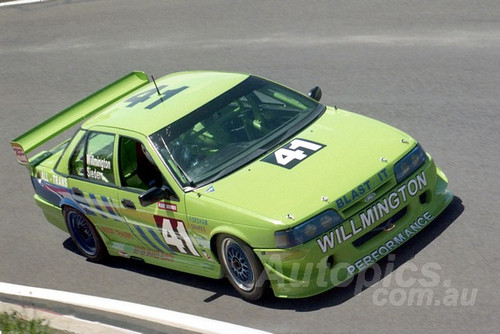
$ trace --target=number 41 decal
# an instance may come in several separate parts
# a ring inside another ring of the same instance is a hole
[[[161,232],[166,244],[175,249],[179,252],[182,253],[196,256],[200,256],[196,250],[191,239],[187,233],[183,222],[178,220],[168,218],[159,216],[154,216],[157,225]]]
[[[302,139],[295,139],[286,145],[285,145],[263,159],[261,160],[263,161],[290,169],[292,168],[305,159],[321,149],[326,146],[325,145]]]
[[[157,88],[153,88],[135,95],[124,101],[128,102],[127,109],[136,105],[136,104],[144,102],[155,96],[159,95],[157,99],[145,107],[147,109],[152,109],[157,106],[162,102],[172,97],[186,89],[190,87],[184,86],[174,89],[166,90],[167,86],[163,85]]]

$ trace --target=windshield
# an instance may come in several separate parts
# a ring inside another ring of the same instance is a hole
[[[310,98],[284,87],[257,77],[249,77],[245,81],[203,106],[150,136],[151,140],[163,159],[174,173],[182,186],[200,186],[224,176],[250,162],[290,137],[312,121],[324,108],[321,104]]]

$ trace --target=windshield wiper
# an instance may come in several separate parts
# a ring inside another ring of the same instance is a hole
[[[246,156],[237,161],[229,166],[224,168],[214,175],[200,182],[199,186],[203,186],[212,182],[214,182],[238,169],[239,169],[258,158],[260,156],[266,154],[267,150],[259,148],[254,151]]]
[[[276,137],[272,139],[260,149],[265,150],[265,152],[269,152],[297,134],[299,132],[309,125],[323,114],[326,109],[326,107],[319,103],[318,107],[297,123],[292,126],[281,134]]]

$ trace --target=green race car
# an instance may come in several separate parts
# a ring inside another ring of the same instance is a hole
[[[268,80],[248,74],[197,71],[171,74],[155,81],[142,72],[133,72],[54,116],[10,142],[19,161],[28,167],[35,193],[35,199],[48,221],[70,234],[79,251],[91,261],[99,261],[109,255],[137,259],[164,267],[213,278],[226,277],[243,297],[252,300],[260,298],[269,284],[277,297],[299,298],[318,294],[344,282],[391,252],[420,231],[445,209],[454,196],[447,189],[447,178],[412,137],[385,124],[348,111],[327,107],[319,103],[321,91],[317,86],[307,96]],[[54,148],[28,158],[26,154],[85,119],[73,137]]]

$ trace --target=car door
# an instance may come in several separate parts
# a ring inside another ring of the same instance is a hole
[[[120,204],[119,202],[116,182],[115,143],[115,134],[111,133],[95,131],[87,131],[73,152],[69,160],[69,167],[68,186],[71,190],[73,202],[90,220],[95,226],[103,237],[104,242],[108,245],[110,241],[122,238],[126,236],[132,237],[119,211]]]
[[[169,183],[168,171],[157,157],[146,138],[133,133],[118,136],[118,169],[119,179],[118,198],[121,204],[120,212],[127,224],[136,241],[133,247],[124,246],[123,251],[132,256],[139,257],[160,265],[179,269],[179,267],[201,264],[204,260],[200,246],[188,232],[187,215],[185,209],[183,192],[178,189],[174,190]],[[159,189],[165,185],[171,190],[170,195],[146,205],[142,205],[139,196],[152,189]]]

